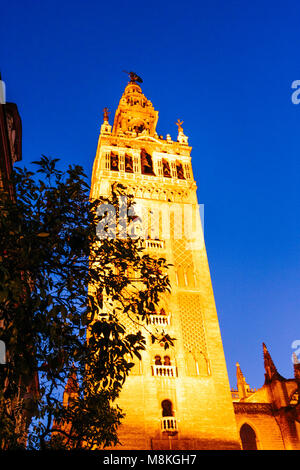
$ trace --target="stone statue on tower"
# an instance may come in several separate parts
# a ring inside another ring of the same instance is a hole
[[[130,82],[136,83],[136,82],[140,83],[144,83],[143,82],[142,78],[137,75],[136,73],[131,71],[132,72],[123,71],[126,73],[127,73],[130,79]]]

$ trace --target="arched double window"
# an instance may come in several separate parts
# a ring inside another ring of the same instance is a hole
[[[154,359],[155,366],[156,365],[160,365],[171,366],[171,361],[170,357],[166,355],[163,359],[163,363],[162,364],[162,359],[160,355],[156,355]]]

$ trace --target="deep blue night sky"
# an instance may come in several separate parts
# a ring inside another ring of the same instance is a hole
[[[0,69],[7,88],[7,100],[18,103],[23,125],[23,164],[28,165],[42,154],[61,158],[64,164],[82,164],[90,177],[102,116],[102,109],[107,106],[114,112],[128,79],[122,70],[133,70],[144,78],[142,89],[159,112],[158,133],[176,138],[177,130],[175,123],[179,117],[184,121],[183,127],[193,148],[192,157],[194,173],[198,186],[199,203],[205,204],[205,238],[231,386],[235,386],[235,364],[238,360],[250,386],[259,387],[263,384],[262,340],[266,342],[281,375],[292,377],[291,342],[300,338],[299,320],[300,306],[300,225],[299,221],[300,143],[300,106],[292,103],[292,82],[300,78],[299,51],[299,34],[300,5],[293,1],[214,1],[115,2],[66,0],[15,0],[1,4]]]

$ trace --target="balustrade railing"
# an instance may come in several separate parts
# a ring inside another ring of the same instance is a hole
[[[177,431],[177,422],[175,417],[168,417],[170,416],[161,418],[161,428],[162,432],[172,431],[171,432]]]
[[[164,241],[158,240],[146,240],[148,239],[144,240],[144,245],[146,249],[164,249]]]
[[[155,315],[149,315],[150,324],[161,326],[165,326],[170,325],[170,316],[168,315],[163,315],[157,314]]]
[[[153,364],[152,369],[153,376],[164,377],[175,377],[177,376],[176,372],[176,368],[175,366],[167,365],[154,365]]]

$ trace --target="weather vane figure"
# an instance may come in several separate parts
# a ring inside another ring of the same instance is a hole
[[[136,73],[131,71],[132,72],[125,71],[123,72],[127,73],[130,79],[130,82],[137,83],[135,82],[142,83],[143,83],[143,82],[142,78],[137,75]]]
[[[104,121],[107,121],[108,122],[110,112],[108,108],[106,106],[103,110],[103,117]]]
[[[179,134],[181,132],[183,132],[183,130],[182,125],[184,121],[180,121],[180,119],[178,119],[176,123],[176,125],[178,126],[178,130]]]

